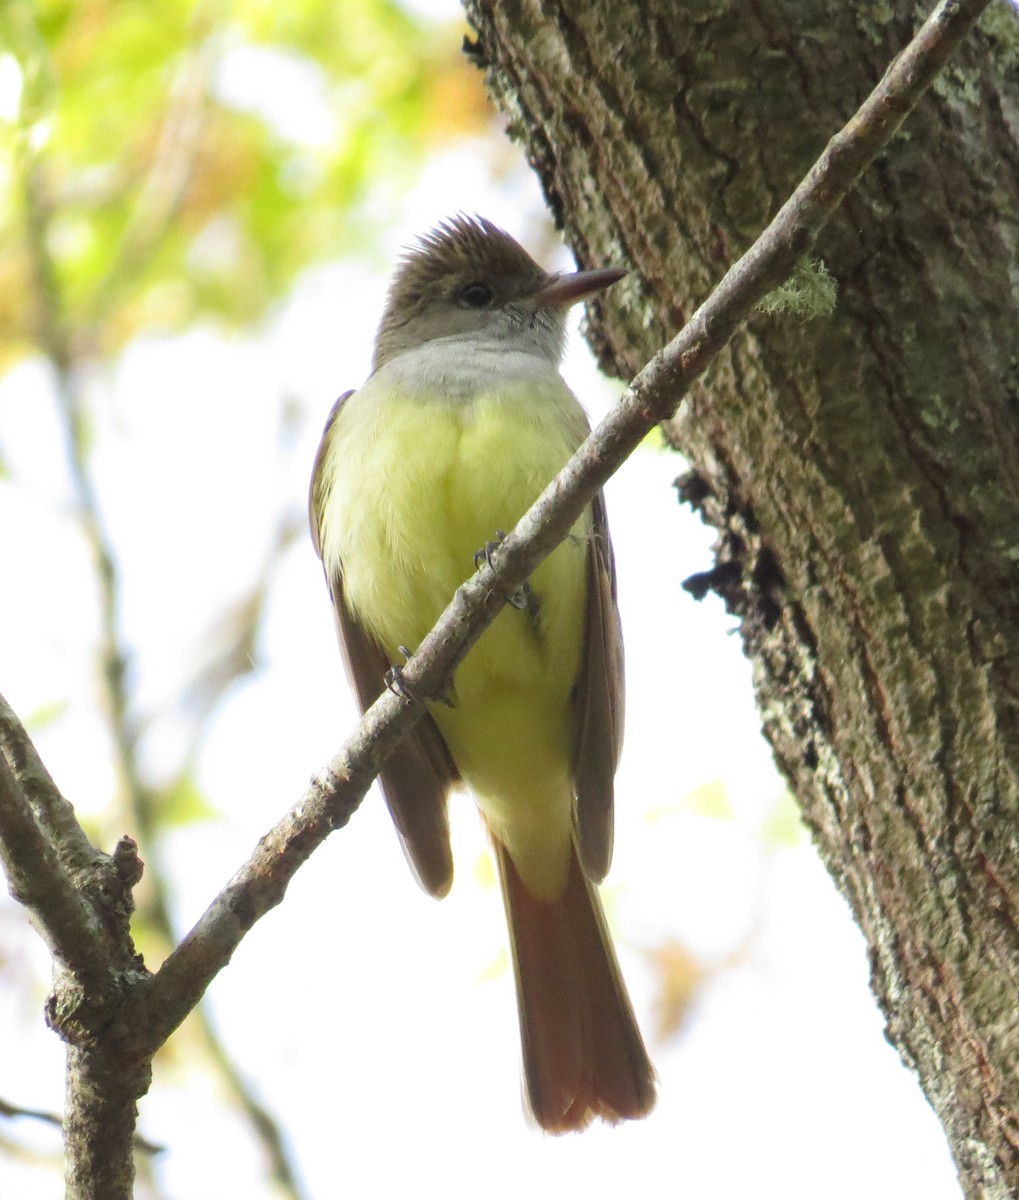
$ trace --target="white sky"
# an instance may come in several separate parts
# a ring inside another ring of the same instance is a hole
[[[525,1127],[520,1110],[517,1025],[498,894],[477,868],[486,847],[468,797],[453,806],[457,879],[451,897],[437,905],[415,886],[377,794],[299,875],[284,904],[255,928],[210,993],[216,1020],[243,1071],[284,1124],[311,1195],[546,1196],[570,1189],[587,1196],[780,1197],[949,1200],[960,1195],[941,1131],[918,1089],[882,1036],[882,1021],[869,995],[864,943],[809,846],[770,850],[758,834],[782,792],[753,707],[749,666],[719,602],[693,603],[680,580],[710,564],[711,535],[674,497],[679,458],[641,449],[609,486],[609,511],[619,566],[629,685],[626,751],[618,780],[617,856],[605,890],[626,975],[661,1078],[659,1107],[646,1122],[554,1140]],[[321,425],[335,395],[364,378],[386,279],[356,263],[313,270],[259,335],[230,341],[207,331],[137,341],[93,388],[99,414],[95,469],[124,574],[123,615],[144,707],[156,710],[186,677],[212,620],[260,574],[279,511],[301,505]],[[275,567],[256,673],[233,690],[212,721],[199,762],[199,781],[223,817],[173,834],[166,851],[180,923],[190,926],[263,833],[335,751],[354,723],[319,566],[305,538]],[[0,687],[22,716],[60,698],[69,710],[37,738],[48,767],[83,813],[102,809],[110,790],[108,757],[89,669],[96,614],[87,558],[69,508],[56,419],[43,370],[27,363],[0,382],[0,447],[13,479],[0,482],[0,528],[11,586],[0,590]],[[222,1110],[219,1088],[171,1051],[142,1107],[142,1132],[171,1147],[157,1162],[165,1194],[175,1200],[272,1196],[244,1123]],[[541,209],[534,182],[522,168],[493,186],[484,149],[467,146],[431,164],[389,236],[389,254],[452,210],[481,211],[526,240]],[[61,1108],[62,1051],[41,1021],[41,991],[29,1001],[0,990],[0,1095],[21,1104]],[[677,1039],[655,1044],[650,952],[671,938],[716,968]],[[45,955],[14,906],[0,908],[0,953],[45,977]],[[597,418],[618,390],[598,379],[576,337],[564,373]],[[26,1200],[55,1194],[53,1176],[1,1155],[0,1193]],[[735,817],[716,821],[682,808],[689,791],[724,778]],[[177,730],[165,721],[143,745],[151,770],[173,766]],[[282,456],[283,401],[296,400],[303,424]],[[53,1135],[21,1125],[17,1134],[49,1148]]]

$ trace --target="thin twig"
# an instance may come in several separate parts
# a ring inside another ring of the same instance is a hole
[[[213,1026],[206,1005],[198,1005],[197,1014],[209,1050],[220,1072],[256,1133],[268,1160],[272,1180],[286,1195],[298,1199],[304,1192],[292,1164],[282,1129],[271,1112],[258,1101],[251,1088],[226,1050],[218,1033]]]
[[[62,1129],[63,1121],[60,1115],[44,1110],[16,1105],[0,1098],[0,1117],[12,1119],[24,1118]],[[154,1155],[162,1153],[166,1147],[153,1142],[136,1133],[134,1140],[135,1149],[145,1154]]]
[[[859,110],[832,140],[801,184],[748,252],[733,266],[684,329],[638,375],[621,400],[477,573],[459,588],[445,613],[402,670],[407,692],[423,699],[440,696],[460,660],[510,595],[565,536],[606,481],[657,423],[673,414],[690,385],[704,370],[761,298],[787,278],[852,185],[901,124],[957,44],[970,29],[991,0],[945,0],[933,13]],[[424,706],[386,691],[368,711],[343,749],[312,783],[299,803],[272,829],[156,975],[147,984],[136,1032],[141,1044],[159,1045],[188,1013],[255,921],[281,900],[294,873],[332,830],[346,823],[397,740],[424,714]]]

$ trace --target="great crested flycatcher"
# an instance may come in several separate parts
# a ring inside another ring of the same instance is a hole
[[[620,973],[595,885],[607,872],[612,852],[613,780],[623,733],[623,665],[613,560],[602,495],[495,619],[456,671],[448,703],[434,703],[382,768],[381,785],[410,864],[425,890],[441,898],[453,883],[446,794],[461,780],[471,787],[483,816],[496,857],[510,932],[529,1108],[543,1129],[557,1133],[584,1128],[595,1116],[611,1122],[645,1116],[655,1104],[654,1076]],[[473,568],[474,554],[500,531],[511,528],[586,437],[589,421],[558,371],[569,307],[622,278],[617,269],[547,274],[512,237],[485,219],[458,215],[423,237],[402,259],[392,280],[367,383],[339,398],[329,417],[315,463],[310,496],[311,527],[332,597],[347,671],[363,710],[381,694],[387,670],[420,642]]]

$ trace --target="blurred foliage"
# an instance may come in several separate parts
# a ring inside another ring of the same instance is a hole
[[[66,698],[61,698],[40,705],[23,718],[23,723],[30,734],[36,734],[60,720],[68,710],[69,704]]]
[[[681,810],[702,817],[720,820],[731,820],[734,815],[727,782],[720,778],[700,784],[686,795],[681,802]]]
[[[655,1042],[660,1045],[677,1035],[682,1028],[695,996],[707,977],[705,966],[685,947],[677,940],[667,938],[648,955],[655,973],[657,984],[655,1027]]]
[[[458,32],[410,14],[390,0],[295,0],[283,6],[263,0],[162,0],[3,0],[0,4],[0,370],[38,345],[71,361],[110,353],[143,328],[174,330],[203,317],[234,326],[256,320],[306,265],[369,243],[431,144],[485,124],[488,115],[478,76],[460,56]]]
[[[792,793],[787,789],[780,794],[761,826],[761,834],[764,844],[771,849],[790,849],[802,844],[806,835],[806,828],[803,822],[800,809]]]
[[[233,680],[250,669],[270,571],[211,625],[175,706],[188,745],[180,769],[156,788],[143,777],[138,746],[149,725],[136,710],[137,655],[120,628],[123,566],[106,528],[93,445],[96,414],[87,393],[95,364],[112,357],[141,332],[174,333],[203,320],[230,329],[256,324],[288,292],[302,269],[373,249],[434,146],[487,128],[491,118],[478,73],[460,54],[463,29],[410,13],[392,0],[160,0],[0,0],[0,373],[31,354],[48,359],[68,453],[75,515],[94,570],[100,615],[95,658],[99,703],[107,719],[116,788],[110,816],[83,821],[90,840],[106,846],[125,828],[138,838],[146,863],[132,928],[138,946],[155,966],[176,940],[161,852],[164,834],[212,815],[192,769],[206,720]],[[278,1195],[302,1196],[281,1135],[200,1011],[160,1057],[211,1062],[258,1137]],[[29,724],[36,732],[61,722],[69,701],[60,699],[36,707]],[[269,559],[281,554],[299,527],[283,513]],[[0,953],[0,970],[26,988],[27,969],[8,970]]]
[[[719,777],[700,784],[687,793],[675,804],[659,806],[649,812],[648,817],[653,821],[684,813],[712,820],[729,821],[736,819],[737,813],[730,792],[730,786],[726,779]],[[784,790],[779,795],[760,822],[759,833],[762,844],[769,850],[793,848],[802,842],[805,832],[799,808],[791,792]]]
[[[204,793],[198,786],[191,772],[187,769],[168,786],[160,790],[154,803],[158,803],[158,810],[161,823],[165,826],[185,825],[214,818],[217,814]]]

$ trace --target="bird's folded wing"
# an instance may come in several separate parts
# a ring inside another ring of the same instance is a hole
[[[443,897],[451,887],[453,870],[447,811],[447,793],[460,777],[443,739],[431,718],[425,715],[404,737],[380,771],[380,782],[409,863],[421,886],[432,895]],[[363,713],[382,692],[390,664],[382,648],[356,621],[345,603],[341,572],[335,569],[327,576],[344,663]],[[354,393],[348,391],[339,397],[329,415],[313,471],[309,505],[312,536],[316,552],[322,557],[318,516],[321,480],[320,470],[326,451],[330,429],[346,399]]]
[[[453,870],[447,810],[447,793],[460,777],[443,739],[431,717],[426,715],[409,731],[388,758],[380,773],[380,782],[409,863],[423,889],[439,898],[447,894],[452,883]],[[391,665],[380,647],[351,616],[343,597],[342,580],[335,576],[329,582],[345,665],[363,713],[383,691],[385,674]]]
[[[615,562],[608,530],[604,497],[600,492],[592,506],[593,525],[587,560],[587,604],[581,662],[573,697],[573,725],[572,768],[577,797],[578,848],[580,860],[588,877],[597,882],[603,879],[611,862],[613,839],[613,780],[621,749],[624,715],[623,644],[616,598]]]

